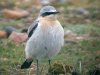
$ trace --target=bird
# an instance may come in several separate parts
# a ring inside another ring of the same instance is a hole
[[[25,48],[25,52],[26,58],[24,62],[21,66],[21,69],[25,69],[29,68],[31,64],[34,61],[32,60],[36,60],[37,62],[37,75],[38,75],[38,61],[44,59],[47,59],[49,63],[50,69],[51,67],[51,59],[59,53],[64,44],[64,30],[62,26],[58,20],[57,21],[57,16],[59,13],[54,6],[47,5],[47,6],[42,7],[40,10],[40,12],[37,18],[32,24],[32,25],[29,26],[27,34],[28,34],[28,40],[27,40]]]

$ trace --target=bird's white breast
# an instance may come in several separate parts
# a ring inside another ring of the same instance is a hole
[[[62,27],[58,21],[54,21],[53,23],[49,22],[51,23],[47,23],[43,21],[40,21],[37,28],[34,33],[27,42],[25,51],[26,53],[26,58],[32,57],[38,59],[40,59],[46,57],[50,59],[50,58],[58,53],[63,45],[64,41],[64,32]]]

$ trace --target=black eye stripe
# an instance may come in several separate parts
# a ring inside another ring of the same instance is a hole
[[[56,14],[60,12],[46,12],[44,13],[40,16],[44,16],[42,17],[47,16],[52,14]]]

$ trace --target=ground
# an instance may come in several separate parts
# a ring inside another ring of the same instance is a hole
[[[97,22],[95,22],[100,20],[96,18],[94,19],[90,19],[89,17],[90,22],[88,23],[86,23],[85,19],[81,18],[83,19],[80,21],[79,20],[81,19],[77,18],[77,20],[74,16],[74,19],[68,18],[71,20],[69,21],[67,17],[65,17],[69,15],[66,15],[67,11],[65,8],[58,9],[60,10],[65,9],[62,12],[63,16],[62,14],[59,19],[61,23],[64,28],[65,31],[70,30],[78,35],[82,36],[83,35],[89,35],[87,39],[78,41],[77,43],[76,41],[73,43],[67,43],[65,42],[64,46],[58,55],[53,58],[52,63],[59,62],[68,65],[70,65],[75,68],[75,71],[80,72],[79,66],[79,62],[81,61],[82,67],[82,75],[88,75],[88,72],[95,69],[96,67],[96,65],[100,64],[100,26],[98,26]],[[17,45],[9,40],[10,39],[0,39],[0,75],[24,75],[28,73],[28,70],[22,70],[21,71],[20,66],[23,62],[25,58],[24,51],[25,46],[25,42],[23,43],[17,44]],[[8,26],[13,26],[19,30],[17,31],[19,31],[24,28],[29,26],[32,22],[28,22],[29,18],[28,17],[16,20],[11,19],[7,19],[0,15],[0,29],[3,30],[3,27]],[[46,60],[45,60],[41,62],[40,61],[41,67],[42,69],[43,67],[43,72],[41,73],[47,73],[47,68],[50,66],[47,66],[48,64]],[[36,17],[37,14],[33,16],[34,12],[31,13],[32,16],[31,17]],[[35,18],[33,18],[34,21]],[[36,62],[35,60],[34,63]]]

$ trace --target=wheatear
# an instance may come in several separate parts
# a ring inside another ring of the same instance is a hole
[[[44,58],[47,58],[49,61],[49,65],[50,63],[51,58],[57,54],[58,54],[61,49],[62,45],[63,47],[64,41],[64,31],[61,25],[57,19],[57,16],[56,16],[58,12],[56,10],[53,6],[44,6],[40,11],[40,13],[38,19],[29,27],[28,32],[28,36],[29,38],[26,44],[25,52],[26,54],[26,59],[24,63],[22,64],[21,69],[29,68],[34,58],[35,59],[37,60],[37,68],[38,66],[38,60],[40,60]]]

